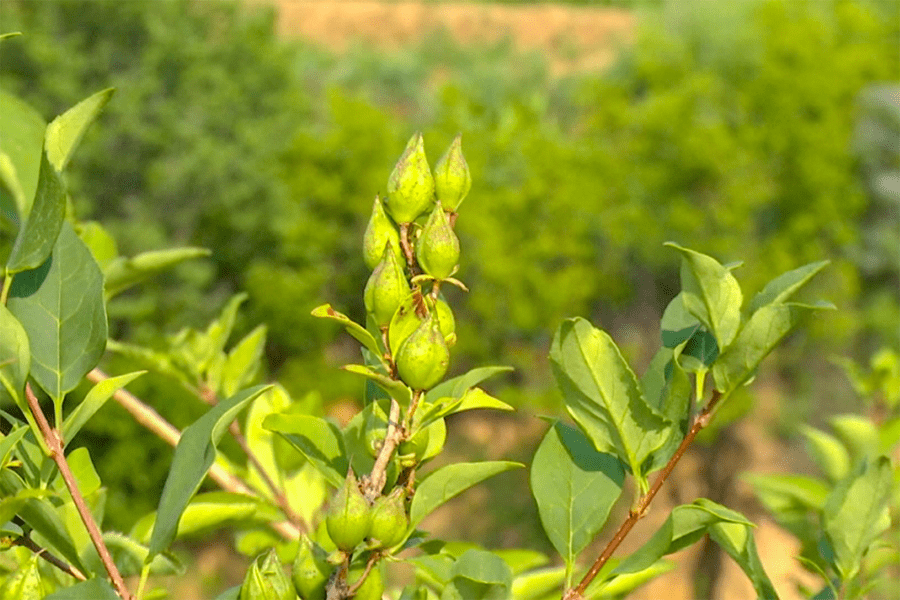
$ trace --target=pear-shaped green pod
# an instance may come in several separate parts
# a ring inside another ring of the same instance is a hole
[[[372,540],[376,540],[380,543],[377,547],[390,548],[402,542],[404,538],[409,525],[409,520],[406,513],[404,488],[400,487],[394,490],[389,496],[381,497],[374,502],[372,521],[369,536]]]
[[[371,511],[368,503],[360,490],[355,476],[351,470],[348,474],[343,487],[337,492],[333,498],[325,520],[328,533],[337,548],[345,552],[351,551],[368,536],[371,522]]]
[[[239,600],[294,600],[295,594],[290,581],[284,572],[276,553],[273,548],[267,555],[258,557],[248,570],[239,592]]]
[[[462,152],[461,143],[461,134],[458,134],[444,155],[440,158],[435,167],[435,187],[437,199],[447,210],[455,212],[468,193],[471,187],[471,178],[468,166]]]
[[[401,379],[412,388],[418,390],[426,390],[431,388],[443,378],[447,371],[449,364],[449,350],[439,327],[435,311],[432,311],[413,333],[403,342],[395,355],[395,363]]]
[[[381,600],[384,594],[385,587],[382,573],[380,568],[377,565],[371,569],[364,582],[360,586],[353,597],[353,600]],[[355,584],[359,579],[364,571],[363,565],[353,565],[349,570],[347,574],[347,583],[351,585]]]
[[[411,467],[421,462],[424,458],[429,445],[430,437],[430,430],[427,426],[426,428],[420,428],[410,439],[402,441],[398,448],[398,454],[402,467]]]
[[[381,260],[386,245],[389,241],[398,260],[402,263],[402,251],[399,233],[395,225],[385,212],[383,203],[380,198],[376,196],[371,216],[364,235],[363,247],[364,261],[368,269],[374,269]]]
[[[387,325],[400,304],[410,293],[410,287],[398,258],[393,251],[392,245],[389,241],[385,246],[381,259],[368,279],[364,292],[364,302],[367,310],[379,326]]]
[[[455,343],[455,318],[451,308],[444,298],[440,296],[435,300],[435,309],[439,323],[440,330],[446,341],[451,345],[449,341],[451,338]]]
[[[401,303],[393,315],[388,328],[388,341],[392,354],[396,355],[397,350],[411,333],[416,330],[423,320],[418,313],[419,307],[423,305],[424,301],[421,293],[417,287]]]
[[[438,203],[430,214],[417,243],[416,252],[417,259],[424,272],[438,280],[442,280],[450,277],[458,263],[460,252],[459,242],[440,203]]]
[[[410,223],[431,207],[434,202],[435,183],[425,155],[423,140],[420,133],[416,133],[410,140],[389,178],[387,189],[386,209],[397,223]]]
[[[326,586],[332,567],[327,561],[327,552],[320,546],[304,534],[300,538],[298,552],[292,567],[291,579],[297,594],[301,600],[326,600]]]

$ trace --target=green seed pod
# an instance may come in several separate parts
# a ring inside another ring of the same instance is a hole
[[[381,260],[386,245],[389,241],[392,246],[392,250],[396,256],[399,263],[403,262],[399,232],[384,210],[384,205],[377,195],[374,202],[373,210],[364,235],[363,247],[364,261],[368,269],[374,269]]]
[[[382,573],[379,567],[375,566],[370,571],[365,580],[353,596],[353,600],[381,600],[385,590]],[[364,571],[364,566],[352,566],[347,573],[347,581],[348,585],[353,585],[361,576]]]
[[[429,389],[439,382],[446,373],[449,365],[449,350],[441,333],[435,311],[432,311],[413,333],[403,342],[395,355],[395,362],[399,375],[403,381],[414,389],[421,390]]]
[[[456,342],[455,327],[455,319],[451,307],[440,295],[435,302],[435,309],[439,323],[440,330],[446,341],[448,346],[452,346]]]
[[[292,567],[292,574],[291,578],[296,592],[301,600],[326,600],[326,584],[332,569],[331,565],[327,562],[327,552],[305,534],[300,537],[298,553]]]
[[[430,215],[423,229],[416,248],[417,259],[424,272],[438,280],[446,279],[451,275],[459,260],[460,250],[459,242],[440,203],[438,203]]]
[[[402,466],[413,466],[422,461],[428,448],[430,437],[430,431],[427,427],[418,430],[410,439],[404,441],[399,445],[398,452],[402,463],[407,463]]]
[[[356,478],[351,469],[348,474],[343,487],[335,494],[325,520],[328,533],[337,548],[345,552],[350,552],[368,535],[371,521],[371,513],[369,504],[359,489]]]
[[[366,416],[364,428],[364,436],[366,451],[375,459],[379,454],[387,432],[387,416],[376,401],[363,409]]]
[[[388,342],[392,354],[396,355],[397,351],[402,344],[419,326],[423,320],[419,315],[417,311],[424,301],[421,292],[416,288],[412,293],[405,298],[395,312],[390,322],[388,330]]]
[[[438,201],[448,210],[455,212],[468,193],[471,187],[471,178],[468,166],[461,149],[461,134],[458,134],[444,155],[440,158],[435,167],[435,188]]]
[[[369,536],[372,540],[376,540],[381,543],[377,547],[390,548],[397,545],[404,539],[409,522],[406,512],[405,501],[405,493],[402,487],[395,489],[388,497],[381,497],[376,500],[373,509],[372,524],[370,529]]]
[[[397,223],[408,223],[413,221],[421,214],[430,208],[434,201],[434,179],[430,170],[425,153],[421,134],[417,133],[410,140],[390,176],[387,187],[389,196],[386,200],[386,209]]]
[[[273,548],[269,553],[256,559],[248,571],[242,584],[239,595],[239,600],[294,600],[295,596],[294,591],[290,581],[284,572]]]
[[[387,325],[400,304],[410,293],[410,287],[400,263],[393,251],[391,242],[387,242],[384,248],[381,260],[375,268],[368,280],[364,292],[364,300],[367,311],[371,314],[377,325],[382,326]]]

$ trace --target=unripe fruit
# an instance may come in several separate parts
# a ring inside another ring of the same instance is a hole
[[[351,551],[368,536],[371,520],[371,511],[368,503],[359,489],[356,478],[351,469],[348,474],[343,487],[335,494],[325,520],[328,533],[337,548],[345,552]]]
[[[364,410],[366,417],[364,427],[364,441],[367,452],[374,458],[377,458],[381,450],[387,431],[387,417],[377,402],[373,403]]]
[[[376,196],[374,203],[373,210],[364,235],[363,248],[364,262],[369,269],[374,269],[381,260],[386,244],[390,241],[392,249],[397,258],[402,264],[402,251],[399,233],[396,227],[387,215],[380,197]]]
[[[296,592],[301,600],[326,600],[326,586],[332,567],[327,561],[327,552],[304,534],[300,537],[298,553],[293,565],[291,578]]]
[[[434,179],[429,167],[425,153],[421,134],[417,133],[410,140],[390,176],[387,187],[389,196],[386,200],[386,209],[397,223],[408,223],[413,221],[434,203]]]
[[[368,279],[364,292],[364,300],[367,311],[371,314],[377,325],[382,326],[387,325],[400,304],[410,293],[409,284],[390,242],[386,242],[381,259]]]
[[[421,292],[416,288],[413,292],[404,299],[399,306],[392,317],[389,325],[388,334],[388,343],[392,354],[395,356],[397,351],[405,340],[417,329],[423,320],[417,313],[417,308],[423,303]]]
[[[273,548],[267,555],[258,557],[248,570],[239,593],[239,600],[294,600],[294,591],[277,557],[277,554]]]
[[[435,188],[438,201],[449,211],[456,212],[459,206],[468,193],[471,187],[471,178],[468,166],[462,153],[461,144],[461,134],[458,134],[446,152],[439,160],[435,166]]]
[[[369,536],[372,540],[376,540],[381,543],[377,547],[390,548],[403,541],[409,524],[405,504],[405,494],[403,488],[397,488],[388,497],[381,497],[376,500],[373,509],[372,521]]]
[[[365,580],[357,590],[354,596],[352,596],[353,600],[381,600],[384,593],[384,583],[381,571],[376,565],[370,571]],[[364,567],[360,566],[355,566],[350,568],[347,575],[347,583],[352,586],[360,577],[364,571]]]
[[[425,390],[429,389],[439,382],[445,375],[449,365],[449,350],[443,336],[440,331],[435,311],[432,311],[413,333],[403,342],[395,355],[395,363],[401,379],[412,388],[418,390]]]
[[[448,346],[452,346],[456,342],[455,327],[455,319],[451,307],[440,295],[434,303],[439,324],[440,330],[446,341]]]
[[[416,250],[417,259],[424,272],[438,280],[442,280],[450,277],[458,263],[460,252],[459,242],[440,203],[438,203],[430,214],[417,243]]]
[[[430,437],[430,432],[428,428],[423,428],[418,430],[410,439],[402,441],[397,451],[401,461],[401,465],[405,467],[410,467],[415,465],[422,461],[428,448]]]

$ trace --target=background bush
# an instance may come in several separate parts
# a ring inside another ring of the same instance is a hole
[[[78,214],[104,221],[126,254],[187,243],[211,248],[212,259],[193,263],[112,304],[112,329],[119,338],[158,343],[184,325],[204,323],[237,289],[250,292],[244,329],[260,320],[269,323],[269,366],[297,397],[317,386],[329,402],[358,395],[358,382],[332,369],[356,348],[308,315],[312,307],[327,300],[357,320],[364,314],[358,282],[365,280],[357,250],[373,197],[412,131],[422,129],[433,160],[459,130],[476,183],[457,231],[470,259],[459,276],[473,289],[460,305],[455,365],[510,364],[517,368],[503,399],[536,404],[556,402],[546,361],[550,333],[561,318],[582,314],[612,330],[635,358],[646,358],[656,331],[646,331],[675,292],[677,262],[660,245],[669,238],[727,261],[740,256],[756,268],[742,276],[751,288],[798,264],[830,257],[836,264],[819,283],[842,310],[826,324],[845,348],[898,342],[896,234],[894,188],[875,185],[872,173],[897,169],[880,136],[859,128],[896,104],[868,100],[872,85],[899,79],[900,20],[892,3],[851,0],[829,3],[749,0],[724,4],[712,12],[693,2],[665,2],[647,13],[637,40],[610,71],[552,78],[540,55],[517,53],[510,42],[465,48],[438,31],[403,52],[381,53],[360,47],[341,56],[275,38],[273,13],[223,2],[33,2],[6,0],[0,8],[4,31],[21,30],[25,35],[2,44],[0,83],[50,117],[96,90],[115,85],[118,94],[79,151],[69,184]],[[158,487],[157,475],[121,468],[127,462],[97,450],[101,474],[113,489],[132,490],[137,498]],[[91,422],[98,442],[133,437],[136,425],[111,413]],[[149,397],[179,427],[192,420],[175,392]],[[814,371],[825,353],[797,342],[793,363]],[[163,447],[135,440],[117,450],[144,463]],[[130,330],[125,318],[147,324]]]

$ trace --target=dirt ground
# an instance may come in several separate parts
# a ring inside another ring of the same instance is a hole
[[[462,43],[490,43],[510,37],[518,50],[543,52],[554,74],[573,71],[602,69],[611,63],[619,47],[632,39],[635,21],[631,12],[610,8],[577,7],[553,4],[523,6],[476,3],[423,3],[408,1],[388,2],[373,0],[247,0],[251,2],[277,2],[279,6],[278,31],[286,37],[299,37],[338,51],[343,50],[355,43],[364,43],[383,50],[395,50],[415,42],[429,33],[442,28]]]

